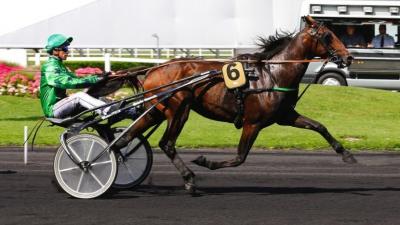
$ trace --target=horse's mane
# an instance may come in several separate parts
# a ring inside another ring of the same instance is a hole
[[[240,58],[247,58],[249,57],[260,61],[263,60],[267,60],[272,58],[272,57],[280,52],[287,47],[287,46],[293,38],[293,33],[289,32],[277,32],[273,35],[266,37],[259,36],[255,44],[258,46],[261,51],[253,54],[244,54],[237,57]]]

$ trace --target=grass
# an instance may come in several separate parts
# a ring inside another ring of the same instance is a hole
[[[297,108],[299,112],[324,124],[335,137],[344,144],[346,148],[358,150],[400,150],[400,123],[400,99],[399,93],[393,92],[369,89],[346,87],[330,87],[313,85],[298,104]],[[23,126],[27,125],[32,128],[37,119],[42,116],[39,100],[35,99],[6,96],[0,96],[0,146],[22,145]],[[202,117],[193,111],[177,143],[178,147],[188,147],[192,148],[203,147],[236,147],[240,138],[241,130],[236,130],[232,124],[217,122]],[[261,131],[253,147],[260,148],[283,149],[297,148],[309,150],[318,149],[324,149],[329,147],[325,140],[318,134],[311,131],[274,125]],[[44,126],[38,135],[36,143],[40,145],[58,145],[58,137],[63,128]],[[150,139],[151,145],[156,146],[165,128],[165,123]]]

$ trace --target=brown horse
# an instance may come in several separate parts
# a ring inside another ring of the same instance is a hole
[[[306,62],[277,64],[267,64],[259,60],[254,66],[258,79],[249,81],[247,89],[262,89],[274,87],[280,87],[296,89],[296,91],[288,92],[274,92],[248,93],[244,98],[244,110],[242,121],[243,129],[237,151],[237,156],[230,160],[224,161],[211,161],[202,156],[192,161],[199,165],[213,170],[226,167],[233,167],[241,165],[245,160],[260,130],[274,123],[281,125],[290,126],[312,130],[317,132],[325,138],[336,152],[342,156],[343,161],[350,163],[356,162],[355,158],[328,132],[327,128],[320,123],[299,114],[295,109],[298,93],[299,84],[308,66]],[[171,160],[183,177],[186,189],[192,192],[195,188],[194,174],[185,164],[176,152],[175,143],[187,119],[191,109],[208,118],[215,120],[233,123],[238,113],[235,95],[225,87],[222,77],[219,76],[179,90],[161,104],[157,105],[157,109],[148,114],[132,127],[127,134],[116,143],[116,147],[122,147],[137,135],[143,133],[150,127],[167,119],[167,127],[159,143],[160,147]],[[335,58],[335,62],[340,65],[344,64],[349,65],[352,59],[342,42],[326,27],[318,23],[310,17],[305,17],[306,27],[293,37],[284,37],[276,36],[264,41],[264,52],[252,57],[273,60],[294,60],[311,59],[316,56]],[[225,63],[221,62],[198,60],[177,60],[149,70],[143,84],[145,90],[155,88],[192,75],[212,70],[220,70]],[[155,93],[148,93],[147,97]]]

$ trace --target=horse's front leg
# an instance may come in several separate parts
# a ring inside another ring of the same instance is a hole
[[[238,148],[237,156],[233,159],[225,161],[212,161],[207,159],[203,156],[199,156],[196,160],[191,161],[196,164],[213,170],[226,167],[235,167],[241,165],[245,161],[249,151],[257,137],[261,127],[257,124],[244,124],[242,133],[240,141]]]
[[[326,141],[330,144],[335,151],[342,156],[343,161],[347,163],[355,163],[357,162],[354,156],[342,146],[342,144],[337,141],[329,132],[327,128],[322,124],[316,121],[299,114],[294,109],[288,113],[281,119],[277,123],[280,125],[286,125],[295,127],[300,128],[312,130],[317,132],[324,137]]]

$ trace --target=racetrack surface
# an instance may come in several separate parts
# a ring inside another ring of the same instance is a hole
[[[190,161],[200,155],[219,160],[234,158],[234,150],[219,150],[215,152],[208,150],[180,151],[183,158],[197,175],[198,196],[192,197],[183,190],[183,182],[176,170],[162,153],[156,152],[152,171],[148,179],[137,190],[120,192],[97,199],[87,200],[74,199],[63,193],[58,193],[51,184],[53,151],[29,152],[29,165],[24,166],[22,151],[1,150],[0,153],[0,224],[113,224],[139,224],[143,225],[162,224],[183,224],[187,225],[206,224],[250,224],[304,224],[311,225],[360,224],[365,225],[400,224],[400,154],[390,153],[359,153],[355,155],[360,163],[352,165],[344,164],[339,156],[329,151],[310,153],[298,151],[290,152],[278,152],[256,151],[250,154],[245,164],[239,167],[212,171],[193,165]]]

